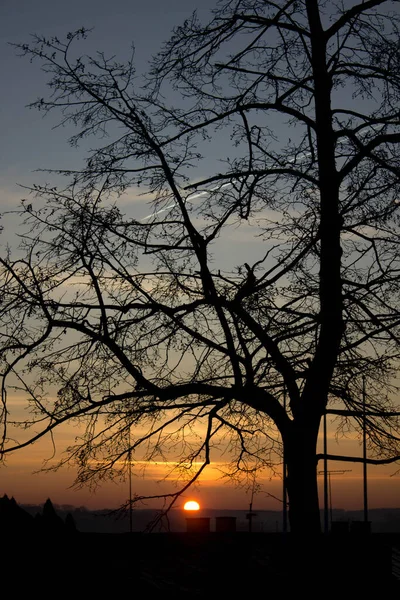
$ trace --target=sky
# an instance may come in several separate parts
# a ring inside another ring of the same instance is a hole
[[[67,2],[59,0],[0,0],[0,79],[3,83],[0,110],[0,128],[2,143],[0,149],[0,211],[15,207],[25,192],[18,186],[49,181],[49,176],[36,169],[73,168],[80,165],[85,154],[65,143],[69,132],[62,128],[52,128],[56,123],[56,117],[43,119],[42,115],[26,108],[27,104],[44,95],[46,78],[37,65],[31,65],[27,59],[19,58],[10,44],[28,42],[31,34],[37,34],[62,36],[83,26],[94,29],[85,47],[86,52],[102,50],[106,53],[115,54],[122,59],[128,55],[132,41],[135,46],[135,58],[138,71],[144,73],[148,60],[168,37],[174,25],[180,24],[196,8],[200,17],[206,19],[215,0],[112,0],[71,0]],[[127,482],[108,483],[93,492],[87,489],[76,490],[71,488],[74,480],[74,469],[64,469],[56,473],[32,473],[41,467],[43,460],[52,457],[52,447],[45,441],[8,458],[6,467],[0,471],[0,495],[6,493],[23,503],[41,503],[49,496],[57,504],[85,505],[89,508],[115,507],[128,500]],[[199,487],[184,499],[198,499],[201,504],[214,508],[248,508],[249,492],[220,482],[218,468],[208,470]],[[362,476],[361,465],[346,463],[330,464],[330,470],[345,473],[332,473],[332,500],[335,507],[354,509],[362,507]],[[396,467],[369,467],[369,500],[371,508],[400,507],[400,474],[395,475]],[[254,499],[255,508],[281,509],[282,479],[263,474],[258,482],[261,490]],[[166,474],[160,464],[151,464],[144,479],[139,468],[134,469],[134,494],[158,493],[166,487],[156,482]],[[329,452],[361,455],[360,440],[352,439],[342,440],[339,447],[332,432],[329,439]],[[77,431],[66,426],[55,435],[60,448],[73,441]],[[242,240],[235,232],[235,252],[241,252],[246,242],[245,232]],[[146,206],[138,209],[141,217],[145,215]],[[6,233],[12,240],[12,230]]]
[[[145,71],[148,59],[159,49],[161,43],[168,38],[173,27],[189,17],[198,4],[202,7],[197,9],[199,16],[209,14],[209,7],[214,6],[214,0],[205,0],[201,2],[194,0],[149,0],[145,2],[134,0],[117,0],[111,3],[104,0],[72,0],[67,3],[60,0],[38,0],[34,3],[27,0],[3,0],[0,4],[0,42],[2,46],[0,66],[3,81],[8,83],[3,86],[0,116],[0,126],[3,142],[0,156],[1,170],[1,190],[9,195],[7,199],[12,201],[20,195],[15,183],[30,184],[37,179],[32,173],[38,168],[55,168],[79,163],[80,155],[66,144],[66,131],[62,129],[51,130],[52,120],[25,108],[26,104],[43,95],[46,78],[36,65],[31,65],[28,60],[17,57],[15,49],[8,44],[29,42],[31,34],[42,34],[46,36],[63,36],[84,26],[93,30],[85,47],[85,52],[100,50],[124,58],[129,55],[131,44],[135,44],[135,63],[139,73]],[[37,180],[43,181],[43,173]]]

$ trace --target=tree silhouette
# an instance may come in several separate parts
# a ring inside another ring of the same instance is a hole
[[[84,28],[63,40],[35,37],[33,43],[17,46],[23,55],[39,60],[49,79],[50,95],[30,105],[44,111],[61,110],[63,124],[77,127],[69,142],[74,146],[89,136],[99,141],[80,171],[58,171],[70,178],[66,188],[34,187],[35,198],[23,202],[20,212],[26,228],[20,242],[23,254],[3,256],[1,282],[4,454],[33,442],[68,420],[86,420],[86,432],[63,460],[78,463],[78,485],[118,475],[133,459],[155,460],[178,456],[176,468],[187,475],[180,489],[169,494],[169,505],[197,479],[223,446],[229,448],[232,476],[251,474],[258,468],[280,469],[284,449],[287,467],[291,531],[320,531],[317,479],[317,437],[326,407],[339,413],[339,429],[358,428],[361,418],[363,378],[367,381],[366,420],[372,461],[384,463],[399,459],[399,422],[396,410],[396,372],[399,355],[399,100],[400,88],[399,20],[394,1],[371,0],[345,7],[339,2],[238,0],[219,4],[210,23],[203,26],[195,16],[178,27],[153,62],[144,87],[136,83],[132,57],[125,65],[102,55],[77,57],[75,45],[88,34]],[[26,394],[33,416],[30,424],[42,423],[42,430],[18,445],[8,439],[5,390],[14,381]],[[123,214],[118,198],[125,194],[138,194],[143,189],[152,206],[146,219]],[[233,264],[228,243],[236,234],[245,233],[248,241],[241,264]],[[207,155],[221,151],[221,164],[210,174]],[[48,388],[58,389],[55,400]]]
[[[0,529],[3,535],[5,534],[10,535],[29,533],[33,531],[34,522],[32,516],[18,505],[14,497],[13,496],[10,500],[5,493],[0,499]]]
[[[54,533],[58,533],[64,531],[65,525],[61,518],[56,512],[50,498],[48,498],[43,506],[42,514],[37,514],[37,519],[39,528],[44,532]]]
[[[76,525],[75,520],[71,513],[67,513],[65,520],[65,527],[67,531],[68,532],[72,534],[72,533],[76,533],[77,529]]]

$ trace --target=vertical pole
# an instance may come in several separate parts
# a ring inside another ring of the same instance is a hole
[[[283,533],[286,534],[288,530],[288,516],[287,495],[287,467],[286,463],[285,442],[283,445]],[[283,406],[286,414],[286,388],[284,388]]]
[[[131,454],[131,448],[130,431],[130,427],[129,430],[129,449],[128,453],[129,467],[129,530],[131,534],[133,531],[133,527],[132,510],[133,512],[132,503],[132,475]]]
[[[328,475],[329,487],[329,496],[330,514],[330,526],[332,530],[333,512],[332,495],[331,478],[331,474],[329,471]]]
[[[363,489],[364,511],[364,523],[368,523],[368,506],[367,483],[367,452],[366,419],[366,385],[365,376],[363,376],[363,388],[362,407],[363,429]]]
[[[326,535],[329,531],[329,516],[328,509],[329,511],[328,492],[328,470],[327,447],[327,415],[325,411],[323,418],[323,436],[324,458],[324,532]]]
[[[253,485],[252,488],[250,503],[249,508],[249,533],[253,532],[252,531],[252,522],[254,514],[253,511],[253,503],[256,487],[256,470],[254,473]]]

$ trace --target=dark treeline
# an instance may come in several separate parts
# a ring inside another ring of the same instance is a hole
[[[2,534],[18,534],[41,533],[53,533],[58,534],[75,532],[76,528],[74,518],[69,512],[64,520],[58,516],[50,499],[47,499],[43,506],[42,511],[33,516],[28,512],[18,505],[14,497],[10,498],[5,494],[0,500],[0,530]]]

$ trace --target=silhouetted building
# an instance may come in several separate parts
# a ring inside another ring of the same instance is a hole
[[[216,532],[236,532],[236,517],[230,516],[219,516],[215,518],[216,526]]]
[[[371,522],[369,521],[352,521],[350,527],[350,529],[351,533],[356,534],[370,534],[371,532]]]
[[[347,534],[349,531],[349,522],[347,521],[332,521],[331,526],[331,533],[334,534]]]
[[[210,517],[186,517],[187,533],[206,533],[210,531]]]

